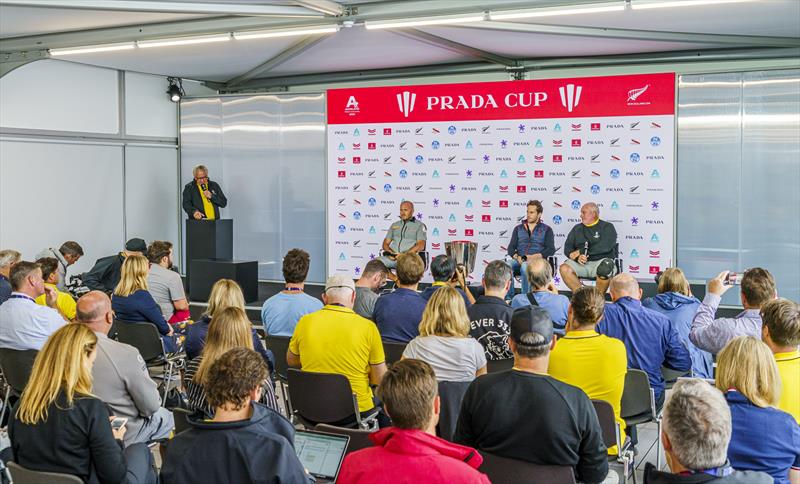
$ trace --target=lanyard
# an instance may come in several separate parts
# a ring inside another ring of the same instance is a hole
[[[284,290],[287,291],[293,291],[302,292],[302,289],[297,287],[285,287]]]
[[[21,299],[36,303],[34,299],[26,295],[22,294],[13,294],[9,296],[9,299]]]
[[[729,475],[733,473],[733,469],[728,462],[726,464],[720,467],[710,469],[696,470],[695,471],[689,470],[680,472],[679,475],[684,475],[705,474],[716,477],[724,477]]]

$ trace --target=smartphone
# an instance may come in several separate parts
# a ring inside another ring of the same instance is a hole
[[[741,274],[734,272],[729,272],[727,276],[723,282],[724,285],[737,285],[741,283]]]
[[[127,423],[128,419],[123,417],[115,417],[111,422],[112,429],[116,431],[117,430],[118,430],[122,427]]]

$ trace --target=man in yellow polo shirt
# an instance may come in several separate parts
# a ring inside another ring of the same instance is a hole
[[[321,310],[303,316],[298,322],[290,342],[286,357],[289,366],[312,372],[343,374],[348,378],[353,392],[357,395],[359,410],[362,416],[373,414],[376,406],[370,384],[378,385],[386,371],[385,359],[381,337],[374,323],[356,314],[352,309],[355,297],[355,285],[352,279],[343,275],[335,275],[328,278],[322,298],[325,305]],[[388,418],[381,412],[378,419],[382,427],[389,424]]]
[[[766,303],[761,309],[762,325],[762,339],[770,348],[774,355],[782,382],[782,391],[778,404],[778,408],[792,415],[800,425],[800,352],[797,347],[800,343],[800,305],[785,298],[777,298]]]
[[[41,258],[36,261],[41,267],[43,279],[46,285],[51,287],[57,292],[56,308],[66,320],[71,321],[75,319],[76,313],[76,302],[69,293],[64,292],[57,290],[57,285],[59,281],[59,274],[58,270],[59,262],[56,258]],[[40,305],[46,305],[46,295],[44,294],[35,299],[35,302]]]
[[[582,286],[574,292],[568,311],[568,317],[565,336],[558,340],[551,354],[549,364],[549,373],[553,378],[580,388],[592,399],[605,401],[611,404],[617,421],[620,425],[621,440],[625,439],[625,424],[620,415],[621,401],[627,369],[627,357],[625,345],[619,340],[596,333],[595,326],[603,317],[605,302],[602,292],[591,286]],[[617,454],[617,446],[610,446],[607,452],[612,455]]]

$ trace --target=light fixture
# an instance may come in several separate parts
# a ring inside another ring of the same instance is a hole
[[[180,78],[172,77],[167,78],[169,85],[168,90],[166,91],[171,101],[176,103],[180,101],[185,94],[182,86],[182,82]]]
[[[235,40],[242,40],[271,38],[295,36],[314,35],[334,33],[339,32],[340,25],[323,25],[321,26],[312,26],[301,28],[264,30],[254,31],[234,32],[233,36]]]
[[[736,3],[745,3],[753,0],[692,0],[642,1],[635,0],[631,2],[631,8],[634,10],[640,10],[677,7],[702,6]]]
[[[443,16],[416,18],[397,19],[391,20],[367,21],[365,23],[366,29],[381,29],[402,28],[441,25],[456,24],[485,21],[486,17],[485,13],[481,12],[479,13],[465,15]]]
[[[176,38],[146,40],[138,41],[136,45],[140,48],[147,48],[175,46],[198,44],[218,42],[228,41],[231,37],[230,33],[212,35]]]
[[[94,53],[124,50],[134,49],[136,43],[132,42],[127,42],[123,43],[95,45],[67,48],[48,49],[51,56],[57,56]]]
[[[565,7],[549,7],[531,9],[489,12],[489,20],[506,20],[569,15],[607,12],[624,11],[626,6],[622,3],[602,3],[600,4],[593,4],[577,5]]]

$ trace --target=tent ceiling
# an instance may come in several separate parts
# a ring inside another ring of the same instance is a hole
[[[344,20],[355,20],[355,26],[321,38],[296,37],[253,40],[75,55],[63,59],[100,66],[223,83],[234,80],[227,88],[275,85],[273,80],[292,78],[292,82],[303,82],[296,76],[313,75],[315,81],[343,73],[411,69],[423,73],[426,67],[445,71],[447,65],[483,65],[502,70],[562,58],[594,59],[620,55],[663,56],[695,51],[716,55],[733,51],[747,55],[750,48],[780,56],[800,56],[800,0],[763,0],[737,3],[561,16],[503,22],[421,27],[415,31],[365,30],[362,20],[401,18],[566,4],[586,4],[598,0],[494,0],[425,0],[389,1],[349,0],[288,0],[280,1],[234,0],[227,2],[208,0],[164,0],[160,3],[137,0],[71,0],[0,0],[0,51],[18,60],[22,52],[62,47],[216,32],[242,31],[284,25],[340,24]],[[291,13],[291,16],[240,14],[253,8]],[[321,13],[332,9],[344,9],[339,17]],[[77,3],[94,9],[67,8]]]

